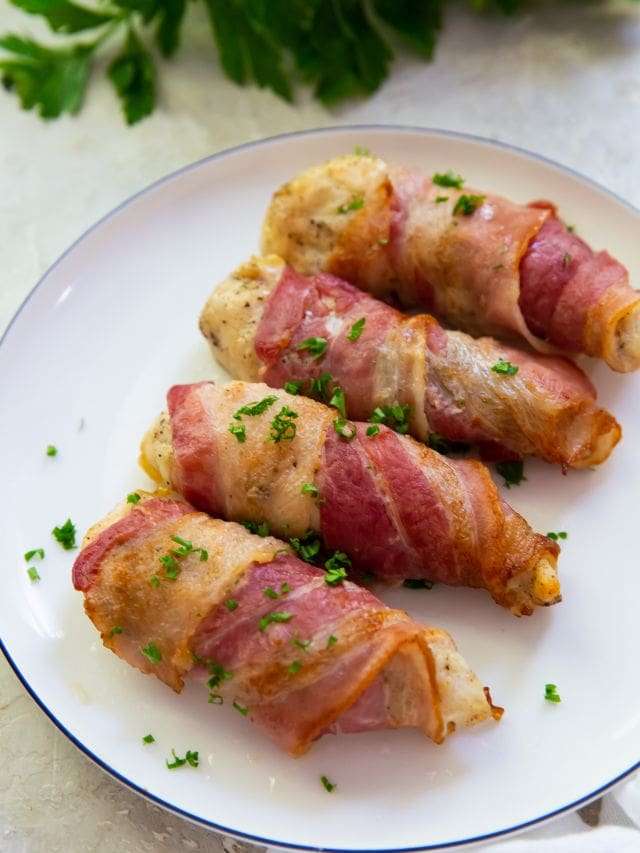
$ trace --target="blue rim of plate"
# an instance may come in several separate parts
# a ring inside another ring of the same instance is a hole
[[[0,357],[2,345],[33,295],[45,282],[51,273],[90,235],[137,199],[211,162],[224,159],[251,148],[266,146],[287,140],[327,134],[351,134],[355,132],[379,132],[393,134],[421,134],[459,139],[511,151],[570,175],[616,201],[635,215],[640,215],[640,210],[613,192],[575,170],[551,159],[515,145],[463,132],[406,125],[364,124],[335,126],[290,132],[244,143],[208,156],[185,166],[155,181],[129,197],[99,219],[71,244],[48,269],[21,303],[0,339]],[[252,843],[296,851],[323,851],[327,853],[367,853],[356,848],[338,848],[303,845],[257,836],[226,827],[177,807],[163,799],[150,793],[111,767],[78,740],[43,702],[25,678],[0,637],[0,649],[19,680],[29,695],[56,727],[86,756],[109,775],[139,795],[170,812],[211,830]],[[394,848],[379,848],[369,853],[412,853],[460,848],[517,834],[540,825],[589,803],[613,788],[640,768],[640,760],[602,786],[578,799],[531,820],[490,833],[437,844]]]

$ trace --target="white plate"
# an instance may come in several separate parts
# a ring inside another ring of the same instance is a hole
[[[545,196],[559,202],[561,214],[596,247],[607,247],[640,280],[639,214],[578,176],[524,152],[469,137],[422,130],[383,128],[346,128],[287,136],[231,150],[183,170],[131,199],[83,236],[52,268],[28,298],[4,338],[0,352],[0,380],[5,401],[0,469],[3,475],[3,532],[1,550],[5,576],[0,612],[4,650],[19,676],[41,707],[86,754],[119,779],[156,802],[208,826],[273,846],[367,851],[436,849],[512,832],[578,806],[638,767],[640,756],[640,682],[636,676],[640,635],[637,539],[640,468],[640,376],[615,376],[601,366],[588,365],[604,404],[611,407],[624,426],[624,442],[601,470],[562,474],[558,468],[527,462],[527,483],[508,492],[508,499],[540,529],[570,532],[560,561],[564,603],[520,621],[502,611],[482,592],[435,587],[431,592],[399,590],[384,597],[419,618],[450,630],[465,656],[507,711],[501,723],[458,734],[439,748],[413,730],[324,738],[298,761],[284,756],[233,710],[207,705],[200,688],[177,695],[104,650],[69,581],[72,558],[50,536],[51,529],[71,516],[81,534],[129,491],[148,484],[136,464],[139,438],[162,405],[170,384],[224,376],[212,362],[197,329],[198,312],[213,286],[258,248],[259,226],[273,189],[306,166],[360,146],[431,172],[453,168],[474,185],[524,201]],[[200,751],[200,768],[164,769],[171,748]],[[37,546],[47,549],[39,583],[30,583],[22,554]],[[543,700],[545,682],[557,683],[562,703]],[[319,781],[325,773],[338,787],[329,795]],[[50,442],[60,448],[57,458],[44,455]],[[151,731],[157,742],[143,747],[140,738]]]

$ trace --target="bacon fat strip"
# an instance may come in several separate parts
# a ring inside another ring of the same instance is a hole
[[[335,411],[317,402],[258,384],[235,382],[224,385],[204,382],[172,387],[167,396],[169,413],[162,413],[143,438],[141,461],[145,470],[158,481],[178,491],[197,508],[229,520],[267,521],[275,535],[301,538],[308,530],[319,532],[328,548],[346,551],[357,571],[374,573],[381,580],[421,579],[488,589],[495,601],[518,615],[531,613],[535,605],[550,605],[561,599],[556,568],[559,547],[550,538],[534,533],[524,519],[503,501],[486,467],[473,460],[449,460],[410,437],[399,435],[381,424],[377,436],[366,435],[367,424],[344,424],[342,430],[350,439],[338,434]],[[284,410],[295,425],[295,435],[274,442],[274,425]],[[241,414],[239,410],[261,402],[261,414]],[[230,431],[244,430],[241,438]]]
[[[479,443],[494,459],[532,454],[566,467],[590,467],[606,459],[622,434],[614,417],[596,405],[596,391],[584,373],[566,358],[526,353],[502,345],[490,338],[475,339],[461,332],[446,331],[429,315],[406,316],[328,273],[306,277],[294,271],[276,256],[251,259],[214,290],[201,314],[200,327],[220,364],[236,378],[282,387],[289,381],[301,381],[303,394],[309,390],[311,381],[327,373],[332,377],[325,387],[326,400],[335,384],[344,391],[349,418],[366,421],[377,407],[410,405],[409,432],[424,441],[434,432],[454,441]],[[298,346],[313,336],[327,341],[326,352],[317,358]],[[497,373],[492,369],[502,360],[518,367],[514,376]],[[347,336],[355,323],[365,321],[358,339],[353,341]]]
[[[500,715],[446,632],[419,624],[402,611],[388,608],[370,592],[346,580],[332,587],[325,582],[325,573],[287,553],[283,541],[255,536],[237,524],[212,519],[184,502],[142,493],[139,504],[123,503],[89,531],[73,568],[73,585],[84,593],[86,613],[100,632],[104,645],[143,673],[151,673],[179,693],[188,674],[207,679],[215,701],[232,701],[276,744],[296,757],[308,750],[313,740],[327,732],[349,732],[417,726],[438,744],[458,726],[472,725]],[[159,560],[166,555],[173,556],[178,572]],[[181,555],[185,542],[194,550]]]
[[[549,351],[549,344],[565,352],[581,352],[604,359],[613,370],[625,372],[640,368],[640,293],[630,287],[627,270],[604,251],[595,252],[556,216],[556,207],[545,200],[525,206],[469,188],[440,187],[420,173],[368,156],[343,156],[306,170],[275,193],[263,226],[262,252],[279,254],[299,272],[311,274],[326,270],[381,298],[395,296],[405,305],[424,307],[456,327],[476,335],[524,339],[539,351]],[[479,197],[468,216],[459,208],[461,196]]]

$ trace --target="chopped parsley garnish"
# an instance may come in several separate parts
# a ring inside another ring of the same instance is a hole
[[[288,393],[292,395],[298,395],[300,392],[304,384],[302,381],[287,381],[284,386],[284,390]]]
[[[244,520],[239,523],[252,533],[264,537],[269,536],[269,525],[267,521],[258,522],[251,520]]]
[[[228,430],[232,435],[234,435],[239,443],[244,443],[246,440],[246,433],[245,426],[242,424],[231,423]]]
[[[301,493],[310,495],[313,499],[316,505],[318,506],[326,503],[326,498],[320,496],[318,489],[314,484],[308,483],[304,483],[301,488]]]
[[[293,645],[306,651],[311,644],[311,640],[303,641],[296,637],[294,637],[291,641]]]
[[[403,581],[403,586],[407,588],[414,589],[425,589],[429,590],[433,588],[434,582],[428,580],[418,579],[407,579]]]
[[[337,786],[328,779],[326,775],[321,776],[321,781],[326,791],[330,793],[334,791]]]
[[[126,499],[127,503],[136,504],[141,500],[141,499],[140,495],[136,492],[131,492],[133,493],[128,494]]]
[[[158,576],[154,574],[150,577],[149,581],[152,586],[157,587],[160,585],[160,580]]]
[[[558,541],[559,539],[566,540],[568,537],[568,533],[565,531],[560,531],[556,532],[547,532],[546,536],[554,541]]]
[[[337,208],[337,212],[341,214],[345,214],[349,212],[358,210],[363,208],[365,202],[363,198],[356,198],[347,204],[342,204]]]
[[[566,252],[563,257],[563,264],[566,269],[570,266],[572,258],[570,253]]]
[[[58,449],[53,445],[49,444],[47,447],[46,451],[46,455],[49,457],[55,457],[58,453]]]
[[[500,357],[498,362],[491,367],[491,370],[496,373],[509,376],[513,376],[517,374],[519,367],[501,357]]]
[[[263,594],[267,597],[273,599],[278,599],[282,596],[271,587],[265,587],[263,590]]]
[[[508,460],[496,463],[496,470],[504,479],[504,484],[509,488],[513,485],[518,485],[527,478],[524,475],[524,464],[522,460]]]
[[[247,404],[236,411],[232,417],[236,420],[241,420],[243,415],[252,416],[256,416],[262,414],[278,400],[277,396],[269,396],[255,403]]]
[[[485,195],[467,195],[463,194],[458,199],[453,209],[452,214],[454,216],[460,214],[466,216],[471,216],[482,203],[486,197]]]
[[[170,549],[168,553],[159,557],[159,562],[165,567],[165,578],[171,580],[176,580],[182,570],[178,563],[178,559],[194,553],[200,553],[200,562],[208,560],[208,552],[203,548],[194,547],[190,541],[186,540],[179,536],[175,535],[170,538],[181,547],[174,549]]]
[[[293,616],[293,614],[289,612],[276,612],[268,614],[260,619],[259,624],[259,631],[264,631],[271,623],[284,623],[289,621]]]
[[[325,573],[325,582],[330,586],[335,586],[341,583],[345,579],[347,578],[347,572],[345,568],[341,567],[335,567],[337,568],[332,568]]]
[[[379,434],[380,430],[380,429],[379,425],[375,424],[368,427],[367,427],[366,431],[366,435],[370,437],[374,436]]]
[[[230,612],[231,612],[238,608],[239,605],[237,601],[233,599],[229,599],[225,601],[225,605]]]
[[[281,410],[275,416],[270,425],[271,431],[268,439],[278,444],[282,440],[292,440],[296,434],[296,426],[295,421],[298,417],[298,413],[294,411],[288,406],[283,406]]]
[[[140,650],[148,659],[152,664],[158,664],[162,660],[162,656],[161,652],[156,645],[151,641],[147,646],[140,649]]]
[[[114,637],[112,636],[116,635],[122,634],[123,631],[121,626],[117,625],[115,625],[109,630],[108,635],[110,637]]]
[[[435,173],[432,178],[432,182],[437,186],[454,188],[457,189],[461,189],[464,183],[464,179],[460,176],[454,174],[452,170],[448,169],[446,173]]]
[[[384,424],[400,434],[407,434],[409,427],[408,420],[412,412],[412,408],[408,405],[402,405],[396,404],[392,406],[375,407],[372,416],[368,419],[370,424]]]
[[[389,243],[389,237],[380,237],[377,241],[379,245],[384,246],[388,245]]]
[[[330,635],[327,640],[327,643],[326,648],[328,649],[330,648],[338,642],[338,638],[334,635]]]
[[[29,551],[24,554],[24,559],[27,563],[36,557],[37,555],[40,559],[44,559],[45,555],[45,551],[41,548],[37,548]]]
[[[355,438],[357,434],[357,430],[356,426],[348,421],[343,417],[333,420],[333,425],[336,432],[340,437],[350,441]]]
[[[557,686],[551,683],[545,684],[545,699],[552,702],[559,703],[561,700],[561,698],[557,691]]]
[[[207,683],[210,690],[212,690],[219,686],[223,680],[231,680],[233,677],[233,673],[227,670],[219,663],[213,660],[206,660],[210,677]]]
[[[342,418],[346,418],[346,404],[344,392],[340,387],[335,387],[333,390],[332,395],[329,401],[329,405],[337,409],[339,412]]]
[[[426,444],[430,448],[443,455],[452,456],[465,456],[470,450],[470,445],[466,443],[453,441],[446,438],[438,433],[434,432],[429,434]]]
[[[151,734],[147,734],[142,738],[142,742],[145,744],[150,744],[154,742],[155,742],[155,737]]]
[[[346,336],[349,341],[355,341],[361,336],[366,320],[365,316],[358,320],[352,325],[350,330]]]
[[[301,342],[296,348],[297,351],[302,351],[307,350],[313,359],[318,359],[325,354],[327,347],[327,339],[320,337],[310,337]]]
[[[27,569],[27,573],[31,581],[34,582],[41,580],[39,573],[35,567],[30,567]]]
[[[351,562],[348,556],[342,551],[336,550],[330,558],[324,564],[326,570],[325,581],[329,586],[334,586],[342,582],[347,576],[347,572],[351,567]]]
[[[502,263],[498,263],[493,266],[493,270],[496,270],[503,269],[505,265]]]
[[[182,547],[177,549],[173,549],[170,553],[177,557],[181,557],[193,553],[200,553],[200,561],[206,561],[208,558],[208,552],[203,547],[194,547],[191,542],[177,535],[170,536],[172,540]]]
[[[234,708],[240,713],[244,716],[247,716],[249,712],[249,708],[246,706],[241,705],[241,704],[234,700],[233,705]]]
[[[567,225],[566,228],[567,232],[572,233],[576,232],[575,231],[575,226],[573,225]]]
[[[297,555],[306,562],[311,564],[315,564],[315,559],[320,552],[321,546],[321,542],[315,531],[309,530],[300,538],[293,537],[289,539],[289,543]]]
[[[294,660],[287,668],[287,669],[290,674],[295,674],[300,671],[302,667],[302,663],[298,660]]]
[[[181,758],[177,756],[174,749],[172,748],[173,761],[171,762],[166,758],[166,765],[168,769],[175,769],[184,766],[188,764],[192,767],[196,768],[199,764],[199,755],[198,751],[193,751],[187,750],[185,757]]]
[[[224,698],[219,694],[214,693],[210,692],[208,699],[208,703],[211,704],[221,705],[224,704]]]
[[[75,525],[68,519],[62,526],[56,527],[52,530],[52,534],[56,540],[60,543],[65,550],[70,550],[77,547],[75,539],[76,533]]]
[[[332,381],[332,376],[328,373],[323,373],[320,377],[310,380],[308,395],[323,402],[327,401],[327,384]]]
[[[354,149],[354,154],[358,156],[371,156],[371,151],[369,148],[358,145],[356,145]]]
[[[181,571],[181,569],[174,557],[170,555],[164,555],[159,557],[159,561],[165,568],[165,578],[172,580],[176,580]]]

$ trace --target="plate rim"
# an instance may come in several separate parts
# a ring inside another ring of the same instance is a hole
[[[21,302],[0,337],[0,351],[30,301],[51,275],[87,238],[137,200],[197,169],[247,150],[297,139],[327,135],[378,132],[400,135],[413,134],[462,140],[512,152],[566,174],[615,201],[634,215],[640,217],[640,209],[623,197],[575,169],[546,156],[514,144],[462,131],[414,125],[375,123],[336,125],[292,131],[245,142],[226,148],[187,164],[155,180],[133,193],[100,217],[76,238],[45,271]],[[199,826],[244,841],[295,851],[325,851],[329,853],[362,853],[361,848],[331,847],[301,844],[267,838],[227,827],[207,818],[185,810],[148,791],[101,759],[72,732],[45,703],[26,679],[0,635],[0,650],[23,687],[43,713],[74,746],[104,772],[133,792],[156,805]],[[590,793],[530,820],[488,833],[457,840],[424,845],[386,848],[377,848],[375,853],[409,853],[467,848],[490,840],[499,840],[542,825],[563,814],[570,813],[596,799],[617,786],[640,768],[640,757],[634,764]]]

